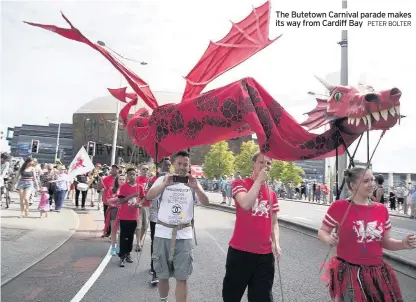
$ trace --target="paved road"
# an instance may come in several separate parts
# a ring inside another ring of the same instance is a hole
[[[85,283],[99,264],[100,260],[106,256],[109,245],[107,240],[98,238],[100,233],[78,233],[49,257],[2,288],[2,301],[40,301],[45,302],[70,301]],[[235,218],[234,214],[198,207],[196,211],[196,221],[198,240],[199,244],[195,251],[195,270],[189,282],[190,292],[189,301],[221,302],[222,279],[224,275],[225,256],[234,225]],[[318,273],[319,265],[328,251],[327,247],[315,238],[296,232],[282,228],[281,243],[284,253],[280,265],[283,282],[284,299],[291,302],[330,301],[324,286],[320,281]],[[139,301],[143,302],[158,301],[157,289],[148,285],[150,278],[148,273],[150,257],[148,234],[145,247],[136,274],[135,271],[137,260],[123,268],[118,267],[117,257],[113,257],[97,280],[86,294],[82,301]],[[416,295],[415,281],[406,276],[399,273],[398,276],[404,296],[404,301],[412,301]],[[276,270],[274,289],[275,301],[281,301],[278,275]],[[81,229],[83,224],[83,218],[80,213]],[[170,295],[170,301],[174,301],[174,296]],[[171,281],[171,287],[174,288],[174,281]],[[247,301],[245,297],[242,301]]]
[[[39,218],[39,212],[37,208],[38,203],[36,201],[30,208],[30,212],[28,217],[18,218],[20,214],[20,206],[18,201],[17,194],[13,193],[13,198],[14,202],[10,204],[9,209],[1,208],[1,239],[2,243],[1,250],[1,283],[2,285],[10,280],[47,255],[52,252],[72,236],[79,223],[78,216],[70,209],[64,207],[60,213],[50,212],[48,219],[43,219]],[[67,207],[68,202],[64,203]]]
[[[323,218],[328,209],[327,206],[311,203],[296,202],[288,200],[279,200],[281,211],[279,216],[285,219],[319,229]],[[411,233],[416,234],[416,220],[405,217],[390,215],[393,228],[391,233],[394,238],[401,239],[406,235]],[[403,251],[396,251],[394,252],[388,251],[388,253],[402,257],[409,261],[416,263],[416,250],[405,250]],[[209,192],[208,194],[211,201],[218,204],[222,202],[221,194]]]

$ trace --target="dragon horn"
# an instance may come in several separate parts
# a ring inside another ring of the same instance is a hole
[[[335,86],[322,79],[315,75],[315,76],[329,91],[330,93],[335,87]]]

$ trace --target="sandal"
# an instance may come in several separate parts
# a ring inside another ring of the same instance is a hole
[[[140,252],[142,248],[140,245],[141,244],[136,244],[136,249],[135,250],[136,252]]]

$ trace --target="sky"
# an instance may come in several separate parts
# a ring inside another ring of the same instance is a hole
[[[61,10],[80,31],[92,41],[101,40],[124,56],[149,63],[145,66],[128,61],[124,62],[151,85],[152,90],[183,92],[185,85],[184,77],[198,61],[208,45],[209,40],[216,41],[226,35],[231,27],[230,20],[237,22],[249,14],[252,7],[261,5],[265,0],[238,0],[137,1],[1,1],[1,128],[24,124],[46,124],[50,122],[72,122],[72,114],[84,104],[95,98],[107,95],[107,88],[117,88],[120,84],[120,75],[100,54],[83,44],[65,39],[51,32],[26,25],[22,20],[67,27],[60,14]],[[397,87],[402,90],[401,112],[408,117],[385,134],[372,161],[374,170],[385,172],[390,171],[406,173],[416,172],[416,140],[412,139],[416,128],[415,55],[416,12],[412,2],[407,0],[385,1],[365,0],[349,0],[348,11],[371,12],[412,12],[412,27],[377,27],[349,28],[349,85],[355,85],[361,80],[379,90]],[[306,117],[304,113],[315,107],[316,101],[306,92],[327,93],[322,85],[315,79],[314,75],[325,77],[340,71],[341,50],[337,43],[341,37],[341,29],[334,27],[310,27],[292,28],[275,26],[276,10],[302,12],[327,12],[331,10],[341,12],[341,1],[329,0],[308,1],[304,0],[272,0],[270,37],[283,36],[274,43],[244,63],[216,79],[207,86],[206,90],[222,86],[246,76],[253,77],[301,123]],[[366,142],[364,139],[356,159],[366,160]],[[370,150],[376,145],[380,132],[373,131],[370,136]]]

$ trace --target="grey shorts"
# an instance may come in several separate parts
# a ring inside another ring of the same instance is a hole
[[[142,229],[146,231],[147,229],[149,218],[149,207],[141,207],[140,210],[139,216],[137,222],[137,228],[135,229]]]
[[[112,230],[113,232],[115,221],[116,220],[110,220],[111,231]],[[118,226],[117,228],[119,228],[119,223]]]
[[[116,219],[118,211],[118,208],[116,207],[111,207],[110,209],[109,207],[110,213],[110,220],[113,221]]]
[[[171,240],[170,239],[155,237],[153,243],[153,253],[152,255],[153,267],[159,279],[169,279],[171,276],[177,280],[187,280],[192,273],[193,269],[193,250],[194,246],[193,239],[176,239],[175,250],[173,260],[173,268],[169,267],[168,263],[170,244]]]

